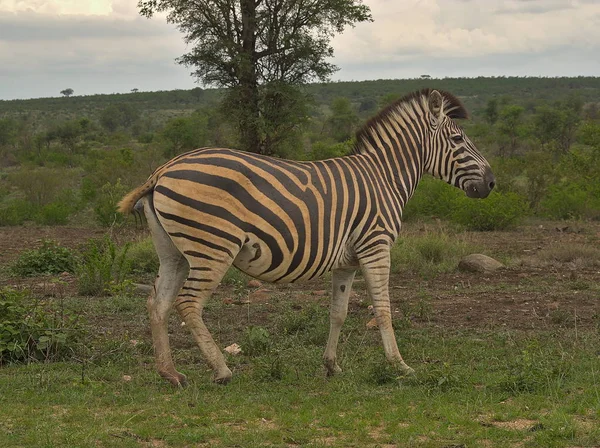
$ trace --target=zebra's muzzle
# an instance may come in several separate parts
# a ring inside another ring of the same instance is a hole
[[[489,167],[486,167],[483,177],[480,181],[473,181],[466,187],[465,191],[467,196],[471,198],[480,198],[482,199],[487,197],[495,186],[495,177]]]

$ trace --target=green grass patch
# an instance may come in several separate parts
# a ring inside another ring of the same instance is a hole
[[[235,377],[227,387],[213,385],[207,364],[201,361],[186,329],[175,318],[171,329],[176,365],[191,381],[187,389],[173,389],[156,374],[142,300],[127,301],[115,297],[96,299],[67,298],[65,308],[85,315],[90,323],[88,338],[63,362],[5,366],[0,371],[0,447],[77,446],[196,446],[229,447],[297,446],[370,447],[390,445],[424,447],[463,446],[509,447],[555,447],[594,446],[600,444],[600,333],[571,329],[535,333],[511,331],[453,330],[431,327],[398,329],[397,335],[405,360],[416,369],[415,377],[400,377],[384,360],[378,332],[364,328],[369,312],[363,308],[351,312],[343,331],[338,353],[343,373],[328,380],[320,361],[324,345],[320,338],[328,332],[327,307],[303,306],[295,309],[286,304],[271,304],[267,318],[258,310],[240,325],[240,308],[214,303],[207,311],[207,319],[222,341],[238,337],[254,347],[251,352],[228,358]],[[292,313],[302,316],[293,322]]]
[[[473,252],[477,249],[458,235],[452,235],[442,232],[429,232],[422,234],[401,234],[391,252],[391,272],[411,271],[426,277],[431,277],[441,273],[454,271],[457,267],[459,260],[466,255]]]

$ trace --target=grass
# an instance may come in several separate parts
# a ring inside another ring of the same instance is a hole
[[[222,345],[231,340],[252,340],[257,350],[229,359],[235,379],[226,387],[211,384],[211,374],[185,328],[174,317],[171,327],[176,363],[191,381],[187,389],[174,389],[159,378],[154,369],[143,299],[115,297],[93,299],[67,298],[65,306],[87,319],[88,336],[69,361],[49,364],[9,365],[0,369],[0,447],[116,446],[120,447],[161,446],[260,447],[264,446],[353,447],[376,446],[439,447],[458,446],[473,447],[560,447],[600,445],[600,335],[597,331],[564,329],[532,333],[512,331],[454,330],[426,326],[421,328],[398,325],[397,335],[404,358],[418,371],[415,377],[401,379],[384,361],[378,332],[364,328],[370,316],[364,307],[351,312],[340,339],[339,362],[345,372],[328,380],[320,361],[328,328],[327,308],[316,303],[293,308],[283,300],[271,303],[266,311],[213,302],[207,311],[207,321]],[[422,312],[428,314],[427,296],[422,295]]]
[[[544,249],[537,254],[537,258],[542,261],[550,264],[565,263],[572,263],[579,267],[596,267],[600,266],[600,248],[593,244],[591,245],[586,245],[578,243],[573,244],[563,245],[557,245]]]
[[[409,233],[401,235],[392,249],[391,258],[392,272],[408,271],[417,273],[423,277],[433,277],[441,273],[452,272],[456,269],[461,258],[469,254],[478,251],[476,247],[463,239],[460,235],[452,235],[443,231],[427,232],[420,234]]]

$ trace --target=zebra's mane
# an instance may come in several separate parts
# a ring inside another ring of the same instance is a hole
[[[379,124],[383,124],[389,120],[390,116],[394,115],[398,109],[410,107],[411,103],[420,107],[427,108],[427,101],[430,94],[434,89],[426,88],[421,90],[408,94],[397,100],[386,107],[376,115],[371,118],[357,131],[355,140],[356,142],[354,151],[358,153],[359,147],[363,142],[367,141],[372,130],[377,128]],[[443,110],[445,115],[453,119],[465,119],[469,118],[469,114],[462,102],[457,97],[450,93],[442,90],[438,90],[443,99]]]

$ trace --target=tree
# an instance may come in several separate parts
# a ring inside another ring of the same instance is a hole
[[[508,140],[509,155],[512,155],[516,149],[517,145],[517,140],[521,132],[521,126],[522,116],[524,112],[524,108],[516,105],[508,105],[501,110],[499,116],[499,127],[498,129],[501,135],[505,136]]]
[[[104,109],[100,114],[99,121],[104,128],[110,132],[114,132],[120,128],[128,129],[135,123],[136,123],[140,116],[140,112],[132,105],[128,103],[120,103],[111,105]]]
[[[68,97],[70,97],[74,92],[75,91],[71,88],[68,88],[61,91],[60,92],[63,96]]]
[[[140,0],[138,6],[142,15],[148,17],[160,12],[167,12],[167,21],[176,25],[185,35],[185,41],[193,47],[191,51],[177,59],[180,64],[195,68],[193,73],[203,85],[228,88],[225,102],[230,110],[228,114],[235,122],[238,129],[242,149],[263,153],[274,152],[271,135],[272,123],[266,123],[264,111],[265,97],[281,90],[280,101],[292,101],[296,104],[285,109],[298,111],[299,94],[290,95],[289,86],[299,86],[315,80],[326,81],[337,68],[327,60],[334,54],[329,40],[337,33],[341,33],[345,27],[371,20],[370,10],[358,0],[214,0]],[[302,113],[292,113],[287,119],[303,120]]]
[[[349,139],[352,135],[359,120],[358,116],[352,106],[351,102],[345,97],[339,97],[334,99],[331,106],[332,115],[326,120],[326,127],[329,133],[336,142],[343,142]]]
[[[131,92],[134,93],[138,93],[139,91],[139,89],[138,88],[135,88],[131,89]]]
[[[555,107],[544,105],[538,107],[533,121],[535,135],[545,147],[550,142],[555,142],[559,150],[564,153],[568,152],[575,139],[575,135],[580,122],[580,118],[577,112],[578,108],[573,108],[566,105],[557,104]]]
[[[495,97],[488,100],[486,107],[484,111],[484,115],[488,123],[493,126],[498,119],[499,114],[498,107],[498,101]]]

